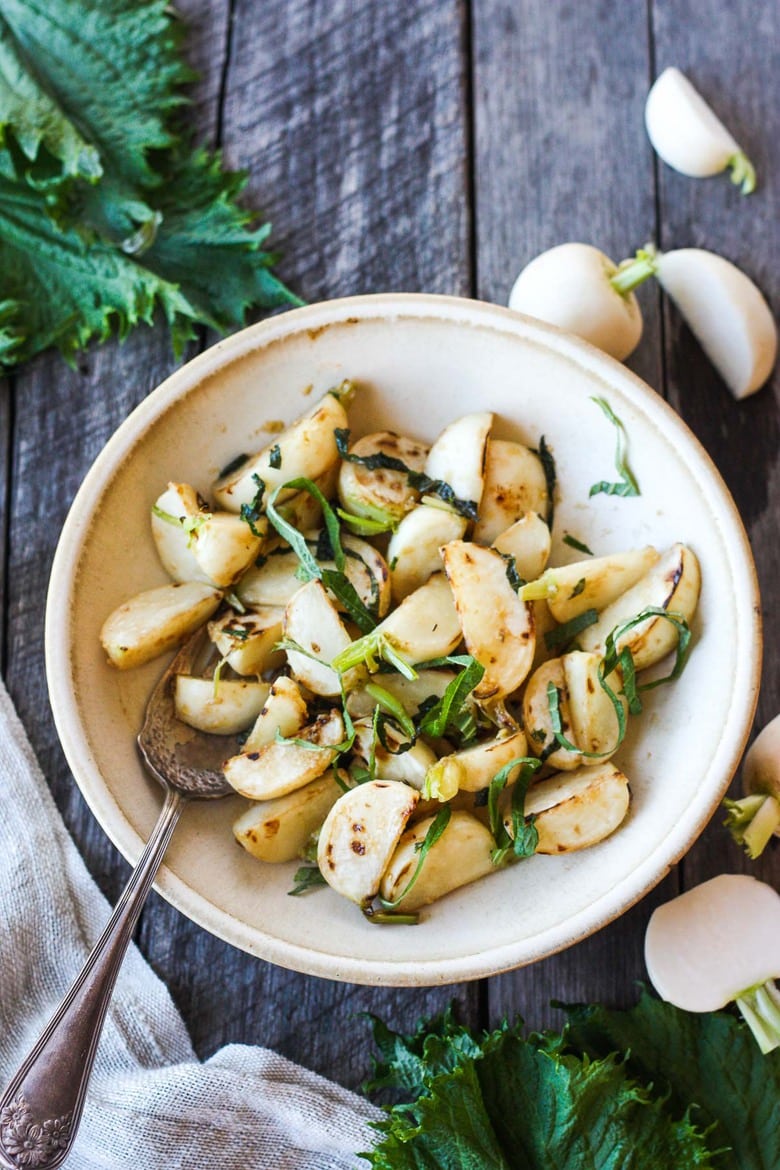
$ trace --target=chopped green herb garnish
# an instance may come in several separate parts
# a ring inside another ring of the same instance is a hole
[[[253,499],[250,504],[242,504],[240,510],[240,516],[248,525],[253,535],[259,538],[263,537],[264,533],[258,530],[256,525],[263,513],[263,499],[265,492],[265,482],[254,472],[252,478],[257,490]]]
[[[598,611],[590,608],[554,629],[545,633],[545,642],[547,649],[554,649],[565,646],[584,630],[598,621]]]
[[[565,534],[562,540],[564,544],[588,555],[594,555],[591,549],[587,545],[580,541],[570,534]]]
[[[538,449],[532,449],[541,461],[547,489],[547,504],[546,521],[548,528],[552,530],[554,520],[555,500],[555,494],[557,483],[557,472],[554,457],[551,450],[548,446],[544,435],[541,435]]]
[[[580,595],[584,590],[586,586],[586,578],[583,577],[578,580],[571,592],[569,599],[573,599]]]
[[[418,853],[417,863],[409,881],[400,894],[392,901],[381,900],[382,908],[387,911],[395,909],[400,903],[411,891],[418,879],[427,856],[431,849],[441,837],[448,825],[451,817],[451,810],[449,805],[445,803],[439,811],[430,825],[423,840],[415,845],[415,849]]]
[[[456,722],[463,713],[469,698],[484,675],[484,667],[475,659],[468,656],[463,656],[469,658],[468,664],[448,685],[444,693],[424,714],[419,724],[419,732],[434,738],[444,737],[454,727],[460,732],[460,725]]]
[[[506,565],[506,575],[512,589],[518,591],[526,584],[525,580],[521,577],[517,569],[515,557],[510,554],[500,553]]]
[[[533,817],[526,820],[523,809],[527,790],[534,775],[541,765],[541,760],[529,757],[519,757],[506,765],[493,777],[488,788],[488,813],[490,827],[496,846],[491,855],[492,862],[496,867],[533,855],[538,843],[538,833],[533,822]],[[510,808],[511,812],[512,834],[507,831],[499,804],[499,797],[516,769],[518,773],[514,783]]]
[[[592,485],[589,492],[590,497],[599,494],[615,495],[624,497],[641,495],[637,481],[628,465],[626,454],[627,450],[627,437],[623,423],[615,414],[606,399],[601,397],[592,397],[591,401],[595,402],[616,429],[617,434],[615,458],[616,469],[621,477],[619,482],[600,481]]]
[[[413,721],[401,702],[382,687],[374,683],[368,683],[365,688],[366,693],[386,712],[390,715],[413,742],[417,733]]]
[[[268,457],[269,466],[274,469],[280,469],[282,466],[282,456],[279,444],[277,443],[271,447]]]
[[[294,876],[294,888],[287,892],[289,896],[299,896],[312,890],[326,886],[327,882],[317,865],[306,865],[298,868]]]
[[[218,478],[222,479],[234,473],[249,460],[250,456],[245,453],[241,453],[224,466],[220,472]]]
[[[337,506],[336,513],[350,531],[359,536],[373,536],[394,530],[395,524],[390,518],[384,521],[350,513]]]

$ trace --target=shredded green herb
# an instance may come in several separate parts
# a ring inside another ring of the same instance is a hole
[[[297,869],[293,879],[295,884],[292,889],[288,891],[288,896],[300,896],[313,890],[327,886],[327,882],[317,865],[305,865]]]
[[[451,818],[451,810],[449,805],[445,803],[439,811],[430,825],[422,842],[418,842],[415,848],[418,854],[416,866],[409,881],[400,894],[393,901],[380,900],[384,911],[394,910],[411,891],[417,882],[429,852],[441,837],[448,825]],[[376,914],[371,916],[376,922]]]
[[[594,555],[591,549],[585,544],[570,534],[566,533],[562,538],[562,542],[578,551],[582,552],[588,555]]]
[[[495,867],[530,856],[534,853],[538,842],[538,836],[533,817],[526,819],[524,815],[524,804],[527,790],[535,773],[541,766],[541,760],[529,757],[518,757],[507,764],[493,777],[488,788],[488,812],[490,828],[496,845],[490,857]],[[507,830],[501,813],[499,799],[511,776],[518,771],[513,787],[510,807],[512,827],[511,835]]]
[[[240,516],[248,525],[253,535],[259,538],[263,537],[264,533],[258,530],[256,525],[263,514],[263,500],[265,492],[265,482],[254,472],[252,479],[257,489],[253,500],[248,504],[242,504],[240,510]]]
[[[419,725],[419,732],[434,738],[444,737],[453,729],[461,736],[463,725],[460,721],[469,698],[485,674],[484,667],[475,659],[468,656],[462,657],[470,659],[461,672],[448,685],[443,695],[424,713]],[[471,716],[470,724],[476,732],[476,726]]]
[[[615,414],[606,399],[602,397],[592,397],[591,401],[595,402],[615,428],[617,433],[615,459],[615,467],[621,477],[620,482],[610,482],[603,480],[593,484],[590,489],[588,496],[592,497],[597,494],[615,495],[625,497],[641,495],[638,484],[627,462],[627,437],[623,423]]]
[[[279,444],[275,444],[270,449],[268,457],[270,467],[274,469],[280,469],[282,466],[282,456]]]
[[[551,531],[553,527],[555,507],[555,495],[557,484],[557,471],[554,457],[547,443],[544,435],[541,435],[538,449],[532,449],[538,456],[542,464],[547,490],[547,500],[546,523]]]
[[[548,650],[556,649],[567,645],[584,630],[598,621],[598,611],[594,609],[588,609],[552,630],[545,633],[545,643]]]

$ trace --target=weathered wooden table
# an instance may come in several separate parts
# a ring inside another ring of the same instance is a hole
[[[389,289],[457,294],[505,303],[515,273],[540,250],[569,239],[593,242],[619,261],[650,238],[662,247],[708,246],[745,268],[777,307],[780,266],[775,229],[780,187],[777,111],[777,10],[769,0],[567,0],[179,0],[189,26],[188,53],[202,75],[193,110],[202,136],[223,148],[229,164],[250,169],[249,198],[274,222],[283,278],[307,301]],[[641,977],[644,926],[654,904],[717,872],[745,868],[780,885],[780,849],[748,866],[717,818],[681,865],[640,905],[593,938],[543,963],[477,984],[422,990],[371,989],[326,982],[272,967],[209,936],[153,895],[137,934],[142,950],[170,987],[203,1057],[228,1040],[268,1045],[345,1084],[357,1085],[368,1069],[368,1029],[357,1013],[368,1009],[405,1028],[454,999],[463,1020],[481,1025],[520,1012],[534,1027],[555,1020],[549,998],[629,1002]],[[43,614],[50,563],[66,510],[91,461],[128,412],[175,365],[163,330],[146,330],[85,356],[75,372],[46,354],[10,382],[0,400],[5,482],[4,671],[11,691],[73,836],[105,893],[116,898],[128,868],[94,822],[66,768],[48,709],[43,664]],[[751,535],[764,597],[766,657],[758,727],[780,709],[778,379],[741,405],[733,401],[677,316],[653,286],[640,290],[646,333],[630,365],[675,406],[706,446],[731,488]],[[724,179],[687,180],[655,160],[643,129],[643,104],[651,78],[670,63],[686,69],[758,165],[758,193],[745,199]]]

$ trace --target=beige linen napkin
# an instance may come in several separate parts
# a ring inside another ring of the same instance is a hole
[[[125,961],[106,1021],[77,1142],[66,1166],[67,1170],[285,1170],[343,1170],[368,1166],[356,1153],[370,1148],[376,1136],[366,1123],[381,1114],[361,1098],[265,1049],[230,1044],[202,1064],[195,1058],[185,1027],[163,985],[133,946]],[[4,926],[0,935],[0,1078],[5,1085],[45,1025],[105,925],[111,909],[95,885],[62,822],[4,686],[0,682],[0,904]]]

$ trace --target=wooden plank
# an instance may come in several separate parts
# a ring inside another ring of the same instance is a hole
[[[739,0],[729,6],[710,0],[697,5],[695,24],[691,25],[689,8],[680,0],[655,0],[653,25],[656,73],[672,64],[685,71],[756,164],[759,189],[746,198],[723,176],[705,180],[688,179],[660,163],[661,246],[668,250],[679,247],[703,247],[723,255],[745,271],[762,290],[777,317],[780,310],[780,244],[776,228],[780,211],[780,164],[776,149],[780,128],[776,101],[777,45],[780,34],[780,12],[769,0]],[[708,450],[732,492],[750,537],[762,593],[765,651],[762,686],[755,728],[760,728],[780,710],[780,546],[776,535],[780,508],[780,378],[776,370],[768,387],[743,402],[734,401],[671,305],[664,308],[669,398]],[[682,868],[686,887],[724,871],[744,870],[780,886],[780,850],[771,846],[759,862],[751,863],[729,839],[718,814],[696,847],[686,856]]]
[[[8,508],[12,458],[12,411],[13,389],[12,380],[9,378],[0,380],[0,537],[2,552],[0,559],[0,613],[5,614],[6,604],[7,573],[8,521]],[[0,622],[0,661],[4,661],[6,639],[5,622]]]
[[[643,129],[643,108],[649,73],[649,46],[644,12],[640,6],[551,5],[534,0],[476,0],[473,11],[476,168],[475,185],[478,296],[505,303],[517,272],[543,249],[571,240],[593,243],[619,262],[655,233],[653,158]],[[652,906],[676,890],[673,877],[635,909],[593,937],[546,961],[490,981],[489,1006],[492,1020],[521,1013],[532,1027],[560,1024],[560,1014],[549,1009],[549,999],[630,1001],[636,979],[643,975],[642,931]],[[629,365],[659,390],[663,386],[657,292],[643,289],[639,292],[645,320],[644,338]],[[518,899],[522,899],[522,878],[518,871]]]
[[[325,5],[309,0],[257,4],[238,0],[235,9],[231,64],[225,96],[224,143],[228,163],[250,170],[249,194],[275,224],[274,239],[284,254],[281,272],[298,293],[309,300],[389,290],[469,294],[469,222],[464,58],[462,48],[464,0],[410,0],[403,4],[377,4],[370,0],[341,0]]]

